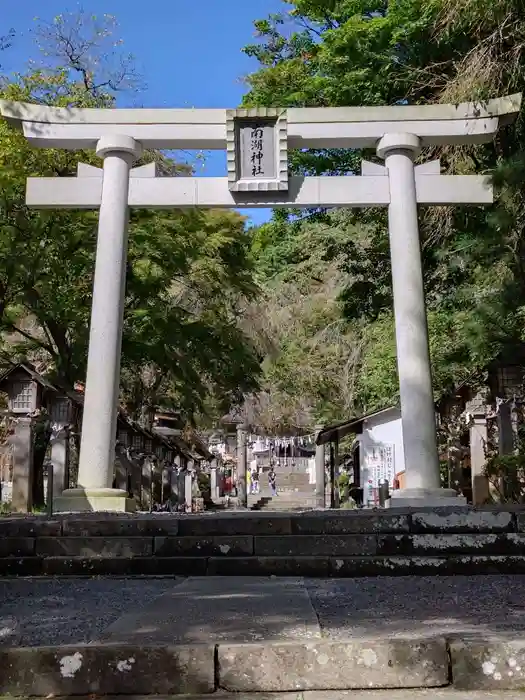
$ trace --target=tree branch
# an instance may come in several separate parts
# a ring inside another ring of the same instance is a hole
[[[0,325],[4,326],[7,329],[19,334],[31,342],[37,345],[51,354],[52,357],[57,357],[57,353],[55,349],[50,345],[39,339],[31,335],[31,334],[20,328],[13,323],[6,320],[2,320]]]

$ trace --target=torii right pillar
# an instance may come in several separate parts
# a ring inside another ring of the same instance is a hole
[[[397,355],[405,466],[405,488],[392,493],[389,507],[466,505],[466,499],[451,489],[441,488],[440,470],[436,430],[436,419],[432,382],[418,220],[416,181],[414,160],[420,154],[421,146],[419,137],[410,133],[386,134],[378,144],[377,153],[385,162],[390,184],[390,202],[388,211]]]

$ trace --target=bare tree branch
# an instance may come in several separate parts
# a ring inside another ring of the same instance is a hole
[[[57,16],[50,22],[40,20],[35,31],[36,40],[47,66],[51,63],[51,69],[60,70],[66,69],[79,78],[79,82],[86,92],[97,98],[108,97],[105,93],[128,92],[136,92],[144,87],[143,81],[136,68],[134,56],[122,52],[122,41],[115,37],[118,25],[114,17],[108,14],[98,17],[81,10],[76,13],[65,13]]]

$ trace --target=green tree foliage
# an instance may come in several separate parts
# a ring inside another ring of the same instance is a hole
[[[477,0],[284,0],[283,12],[255,23],[259,40],[244,50],[261,63],[258,71],[247,77],[246,105],[319,106],[347,106],[483,100],[521,91],[525,84],[525,4],[520,0],[497,0],[489,5]],[[525,204],[523,200],[525,121],[522,115],[515,124],[502,129],[493,144],[469,148],[447,147],[424,153],[425,159],[440,157],[444,173],[489,173],[495,185],[496,201],[492,208],[444,207],[420,212],[423,259],[435,385],[437,395],[474,374],[502,350],[525,341],[525,291],[524,282]],[[336,260],[343,275],[339,301],[345,320],[362,345],[352,405],[368,410],[396,400],[397,394],[388,237],[385,212],[371,210],[353,213],[314,213],[324,218],[326,227],[340,231],[335,246],[331,241],[328,258]],[[254,249],[261,272],[270,276],[269,284],[275,287],[278,264],[296,269],[296,258],[307,251],[299,242],[309,225],[306,219],[281,214],[254,234]],[[374,153],[313,151],[297,153],[290,164],[295,171],[315,173],[358,173],[361,157],[374,158]],[[328,253],[322,236],[311,243],[322,258]]]
[[[265,331],[272,343],[263,365],[264,373],[263,383],[264,397],[259,403],[258,421],[269,430],[281,430],[311,427],[316,420],[336,420],[354,409],[355,386],[362,347],[361,336],[357,327],[350,324],[343,318],[341,298],[346,276],[342,269],[341,250],[357,231],[345,211],[329,217],[319,215],[302,220],[293,220],[277,214],[273,220],[253,232],[253,249],[261,282],[265,289],[264,299],[259,303],[259,313],[266,321]]]
[[[158,403],[179,408],[190,422],[211,401],[231,402],[256,387],[260,361],[254,344],[239,322],[239,312],[257,291],[249,255],[250,245],[242,217],[233,212],[183,211],[165,212],[142,210],[131,212],[123,349],[122,400],[135,417],[146,417]],[[54,210],[36,211],[24,206],[26,176],[74,176],[79,161],[102,166],[94,154],[31,148],[21,133],[0,122],[0,321],[2,358],[6,362],[28,357],[37,361],[67,387],[84,380],[97,226],[96,212]],[[114,45],[112,17],[96,18],[82,14],[58,17],[50,24],[41,24],[37,31],[47,65],[45,69],[30,68],[29,72],[4,81],[1,98],[61,106],[112,106],[117,92],[135,86],[134,75],[127,58],[105,53],[106,44]],[[143,163],[154,158],[165,175],[185,169],[161,154],[146,153]]]

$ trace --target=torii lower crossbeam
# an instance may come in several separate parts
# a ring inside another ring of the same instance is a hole
[[[129,186],[128,205],[133,208],[169,209],[198,207],[203,208],[276,208],[283,207],[304,208],[389,206],[390,202],[389,176],[322,177],[290,178],[288,193],[268,192],[254,193],[246,192],[238,193],[229,191],[227,178],[205,177],[201,178],[183,177],[170,177],[146,178],[134,177],[132,172]],[[102,177],[81,177],[77,178],[61,178],[59,188],[56,178],[29,178],[27,182],[27,205],[40,208],[57,208],[96,209],[100,207],[102,191]],[[418,174],[416,168],[416,184],[417,200],[420,205],[488,204],[492,202],[492,193],[483,176],[449,176]]]

